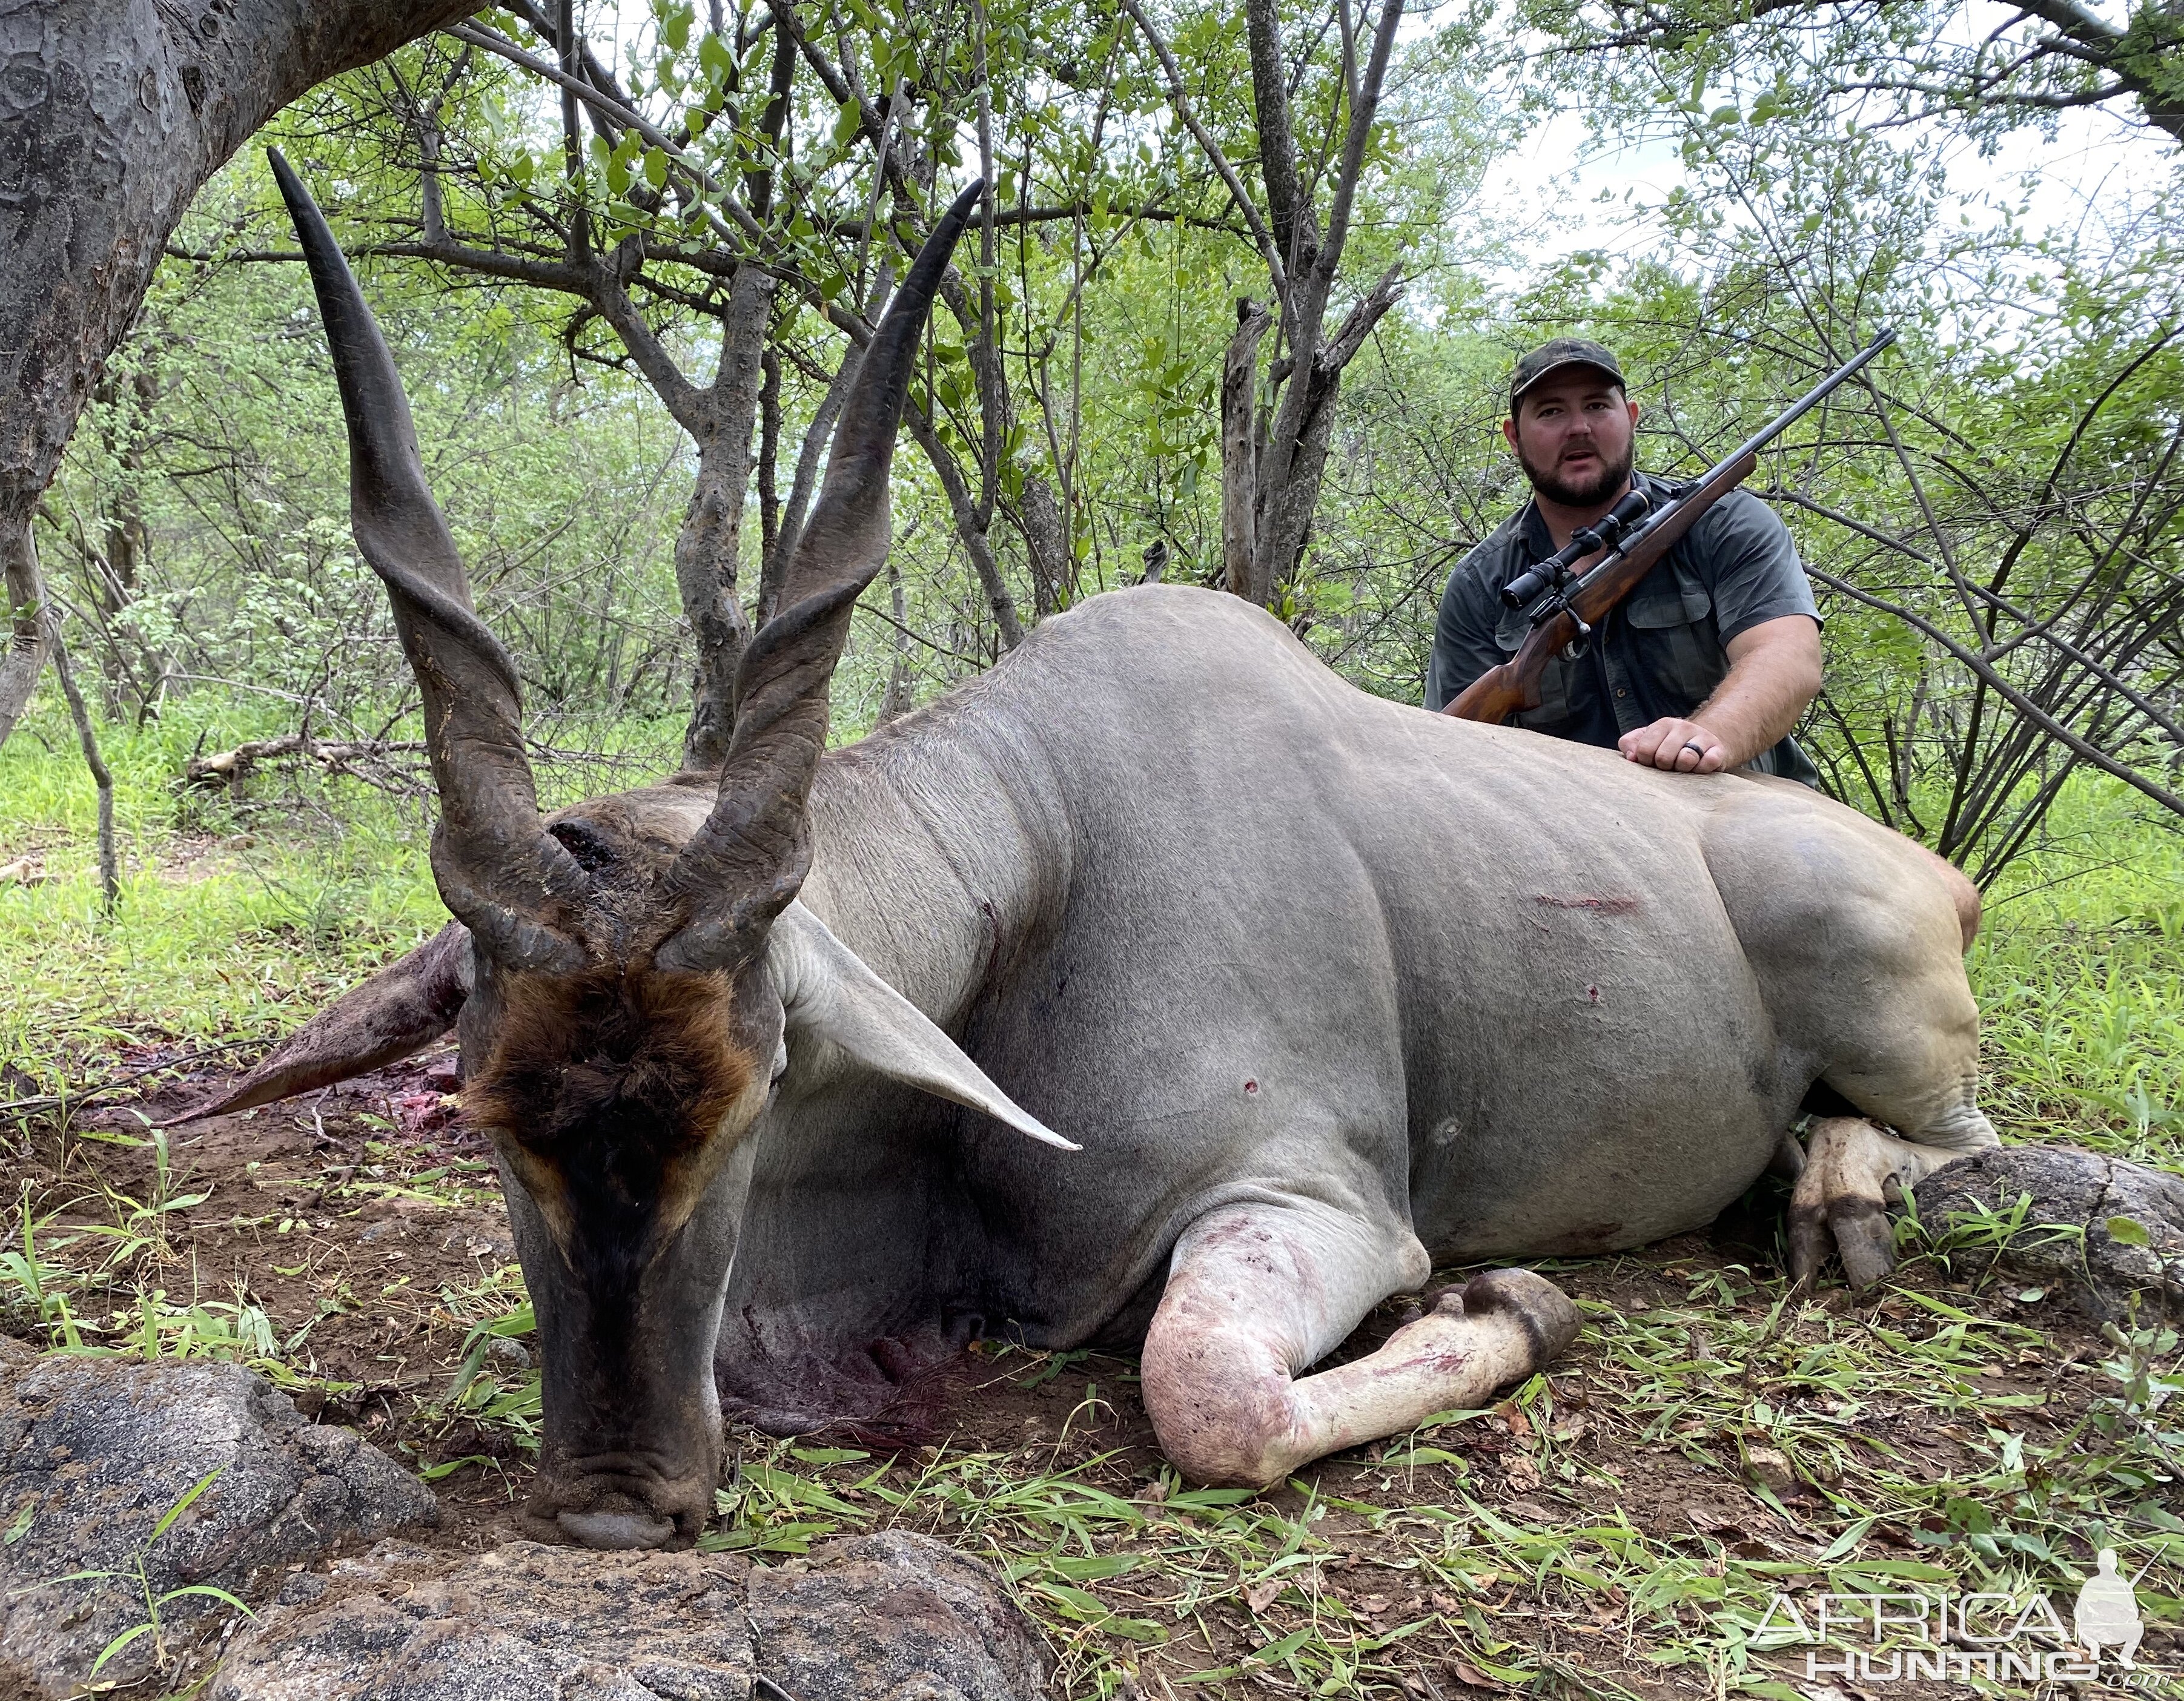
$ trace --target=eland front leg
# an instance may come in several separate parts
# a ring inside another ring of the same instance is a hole
[[[1580,1320],[1571,1303],[1545,1279],[1517,1269],[1488,1272],[1443,1298],[1434,1311],[1400,1327],[1382,1348],[1360,1360],[1309,1376],[1301,1373],[1334,1348],[1383,1298],[1423,1285],[1431,1262],[1409,1229],[1382,1227],[1315,1201],[1225,1206],[1195,1221],[1178,1241],[1164,1295],[1148,1332],[1142,1364],[1144,1398],[1164,1452],[1186,1477],[1206,1483],[1266,1487],[1314,1458],[1409,1429],[1435,1411],[1482,1405],[1495,1389],[1537,1373],[1574,1338]]]

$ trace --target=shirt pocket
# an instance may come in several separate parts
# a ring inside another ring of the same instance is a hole
[[[1694,578],[1680,573],[1669,585],[1646,586],[1625,605],[1625,618],[1650,682],[1669,711],[1685,716],[1711,695],[1728,670],[1726,654],[1719,641],[1709,592]]]
[[[1557,731],[1574,718],[1573,674],[1576,667],[1586,664],[1582,659],[1574,663],[1557,652],[1549,661],[1540,680],[1540,703],[1537,708],[1521,711],[1513,718],[1515,723],[1529,730],[1546,731]],[[1513,658],[1532,631],[1526,609],[1507,609],[1501,615],[1495,634],[1496,643],[1507,658]]]

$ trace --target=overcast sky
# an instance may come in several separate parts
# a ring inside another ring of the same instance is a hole
[[[2023,207],[2026,223],[2039,232],[2069,233],[2087,220],[2116,217],[2173,179],[2176,146],[2148,126],[2127,121],[2137,111],[2128,102],[2118,102],[2118,114],[2078,110],[2062,114],[2053,140],[2026,129],[2007,138],[1994,156],[1985,157],[1937,125],[1902,133],[1906,145],[1943,149],[1951,184],[1975,222],[1997,216],[2001,206]],[[1658,224],[1646,215],[1685,179],[1676,147],[1666,142],[1621,151],[1590,153],[1583,116],[1570,111],[1547,121],[1491,168],[1483,189],[1482,211],[1504,230],[1516,221],[1540,222],[1541,208],[1563,208],[1557,227],[1529,247],[1544,262],[1585,248],[1628,255],[1643,251],[1658,238]]]

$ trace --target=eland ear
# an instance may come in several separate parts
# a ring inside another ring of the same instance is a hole
[[[950,1037],[838,939],[800,902],[791,902],[777,918],[767,942],[767,964],[783,1003],[788,1033],[827,1040],[878,1073],[980,1111],[1043,1143],[1069,1152],[1082,1148],[1050,1130],[1010,1099]]]

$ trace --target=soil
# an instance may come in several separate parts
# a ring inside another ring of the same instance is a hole
[[[170,1129],[168,1196],[204,1196],[165,1214],[166,1255],[141,1254],[136,1274],[170,1298],[242,1299],[262,1308],[307,1382],[292,1392],[307,1415],[355,1427],[415,1469],[472,1459],[435,1482],[442,1523],[418,1538],[440,1550],[485,1550],[520,1535],[514,1516],[530,1467],[507,1428],[450,1420],[432,1409],[456,1376],[470,1327],[506,1304],[513,1248],[487,1148],[455,1115],[454,1058],[443,1049],[281,1105]],[[1621,1517],[1658,1542],[1691,1544],[1702,1533],[1749,1557],[1809,1558],[1812,1537],[1746,1485],[1730,1440],[1709,1439],[1723,1462],[1705,1469],[1681,1446],[1645,1441],[1616,1405],[1624,1376],[1587,1337],[1553,1371],[1554,1432],[1569,1457],[1613,1469],[1620,1487],[1581,1473],[1574,1482],[1540,1481],[1515,1410],[1435,1444],[1462,1449],[1464,1492],[1524,1521]],[[1093,1461],[1082,1481],[1142,1498],[1162,1465],[1128,1361],[1072,1355],[1036,1361],[990,1348],[966,1356],[945,1418],[953,1448],[1034,1454],[1046,1473]],[[1321,1570],[1326,1586],[1373,1625],[1390,1627],[1453,1607],[1413,1566],[1394,1566],[1377,1549],[1372,1509],[1429,1503],[1458,1479],[1443,1465],[1383,1466],[1378,1447],[1336,1456],[1300,1474],[1329,1508],[1312,1528],[1342,1553]],[[228,1060],[220,1058],[141,1103],[82,1112],[66,1134],[47,1121],[16,1169],[40,1211],[60,1214],[45,1237],[118,1218],[109,1193],[143,1203],[159,1187],[153,1148],[140,1142],[151,1125],[209,1094]],[[1695,1281],[1717,1271],[1758,1315],[1770,1301],[1746,1273],[1763,1266],[1774,1202],[1762,1201],[1757,1215],[1629,1255],[1557,1265],[1547,1272],[1574,1298],[1632,1313],[1685,1304]],[[2002,1295],[1951,1301],[2039,1326],[2049,1343],[1979,1379],[1984,1389],[2053,1395],[2010,1420],[2033,1443],[2074,1423],[2090,1401],[2094,1378],[2072,1370],[2108,1353],[2093,1325],[2043,1307],[2036,1317]],[[1666,1693],[1658,1673],[1614,1649],[1624,1632],[1611,1604],[1594,1620],[1532,1604],[1523,1578],[1503,1578],[1492,1611],[1496,1633],[1646,1693]],[[1236,1595],[1218,1593],[1145,1665],[1173,1676],[1234,1661],[1263,1641]],[[1860,1427],[1937,1478],[1971,1456],[1926,1411],[1892,1407],[1880,1392]],[[1367,1352],[1398,1324],[1409,1301],[1395,1300],[1367,1320],[1342,1355]],[[1451,1662],[1416,1695],[1461,1693],[1467,1669]],[[1878,1309],[1910,1328],[1913,1309],[1897,1298]],[[1911,1552],[1911,1533],[1880,1526],[1879,1538]],[[1270,1497],[1286,1513],[1302,1504],[1294,1486]],[[0,1313],[0,1326],[30,1339],[36,1327]],[[1200,1693],[1261,1693],[1249,1679]],[[1839,1288],[1825,1296],[1837,1311],[1858,1304]],[[731,1432],[732,1453],[769,1444]],[[1786,1482],[1783,1499],[1794,1511],[1801,1486]],[[1406,1644],[1427,1657],[1431,1634]]]

